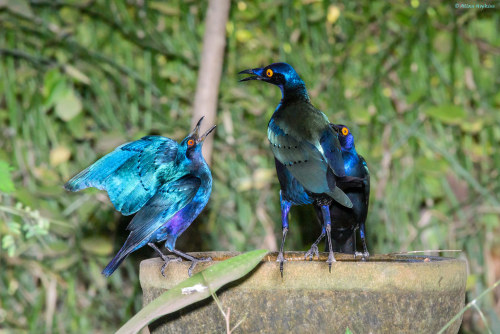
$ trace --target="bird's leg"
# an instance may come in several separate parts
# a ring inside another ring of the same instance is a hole
[[[282,237],[282,241],[280,246],[280,250],[276,261],[280,263],[280,270],[281,276],[283,279],[283,268],[284,262],[287,260],[284,258],[283,251],[284,245],[286,237],[288,231],[288,227],[283,227]]]
[[[360,225],[360,237],[362,242],[363,248],[363,253],[357,252],[355,252],[355,257],[360,256],[361,256],[363,261],[367,261],[365,260],[369,257],[369,253],[366,245],[365,232],[365,225],[366,224],[362,223]]]
[[[174,248],[170,249],[169,250],[177,255],[182,257],[192,262],[190,268],[189,266],[188,273],[189,277],[193,276],[192,275],[192,272],[196,265],[201,262],[207,262],[212,261],[212,257],[200,258],[196,258],[192,256],[185,253],[179,251]]]
[[[318,245],[325,236],[326,235],[324,226],[320,235],[316,241],[312,244],[311,248],[307,251],[305,255],[305,259],[310,258],[311,262],[315,254],[319,260],[319,252]]]
[[[155,250],[160,256],[164,262],[164,263],[161,268],[161,273],[165,278],[165,274],[164,272],[169,262],[173,261],[174,262],[179,262],[183,260],[179,257],[174,258],[170,258],[162,253],[158,247],[153,243],[148,243],[148,247],[149,246]]]
[[[331,220],[330,216],[329,205],[325,205],[321,206],[321,208],[322,213],[327,237],[329,250],[329,256],[326,262],[327,262],[329,266],[329,270],[331,273],[331,266],[333,262],[336,262],[333,252],[331,237]]]
[[[290,209],[292,205],[291,202],[282,199],[281,196],[281,191],[280,194],[281,209],[282,217],[282,226],[283,230],[282,237],[282,241],[280,246],[280,250],[276,261],[280,263],[280,270],[281,276],[283,279],[283,265],[286,260],[285,259],[283,255],[283,251],[286,237],[288,230],[288,216]]]

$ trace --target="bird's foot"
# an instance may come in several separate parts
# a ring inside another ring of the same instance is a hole
[[[197,264],[201,262],[207,262],[212,261],[212,258],[210,257],[205,257],[207,258],[202,258],[196,259],[191,261],[191,264],[188,270],[188,276],[190,277],[192,276],[192,272]]]
[[[355,252],[354,254],[354,258],[361,257],[362,262],[363,261],[366,261],[370,255],[368,251],[364,252]]]
[[[331,250],[329,253],[329,256],[326,262],[327,263],[328,263],[329,267],[329,271],[331,274],[331,267],[333,262],[336,262],[336,260],[334,256],[334,254]]]
[[[172,262],[181,262],[182,260],[182,258],[178,257],[173,257],[171,258],[167,256],[163,255],[162,258],[162,259],[164,262],[164,263],[161,268],[161,273],[164,278],[165,276],[165,270],[169,263]]]
[[[307,260],[309,258],[310,261],[312,261],[314,256],[318,257],[319,260],[319,252],[318,248],[316,244],[313,244],[309,250],[305,253],[305,260]]]
[[[277,262],[281,263],[280,264],[280,270],[281,276],[283,279],[283,267],[284,263],[286,260],[284,257],[282,252],[281,251],[278,255],[277,259]]]

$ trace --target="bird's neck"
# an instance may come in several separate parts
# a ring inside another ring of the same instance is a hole
[[[342,150],[342,154],[344,162],[344,166],[346,173],[346,175],[351,175],[353,170],[355,170],[359,162],[359,157],[354,147],[353,147],[349,150]]]
[[[212,177],[211,172],[207,164],[205,162],[202,173],[200,175],[201,180],[211,184],[212,182]]]
[[[305,84],[301,81],[296,81],[298,82],[288,83],[284,86],[280,86],[282,94],[282,103],[286,103],[294,101],[299,101],[310,102],[309,96]]]

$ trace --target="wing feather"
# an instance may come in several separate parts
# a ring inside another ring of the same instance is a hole
[[[157,191],[160,185],[159,174],[164,178],[168,178],[169,166],[175,162],[178,146],[176,142],[168,138],[159,136],[147,136],[139,140],[122,145],[93,164],[66,183],[65,188],[71,191],[78,191],[89,187],[93,187],[107,191],[111,201],[117,210],[126,216],[135,213],[145,205]]]

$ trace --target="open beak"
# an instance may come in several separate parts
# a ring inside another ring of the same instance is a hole
[[[198,143],[203,142],[206,138],[216,127],[216,125],[213,125],[210,129],[205,132],[198,140]]]
[[[239,82],[240,82],[252,80],[259,80],[266,81],[267,78],[262,75],[263,71],[263,69],[261,68],[257,68],[253,69],[250,69],[244,70],[238,73],[239,74],[248,74],[253,75],[239,80]]]
[[[203,142],[206,138],[216,127],[216,125],[213,126],[202,135],[200,136],[198,135],[201,124],[204,118],[204,116],[202,116],[195,127],[191,134],[193,136],[196,138],[196,142],[199,143]]]

